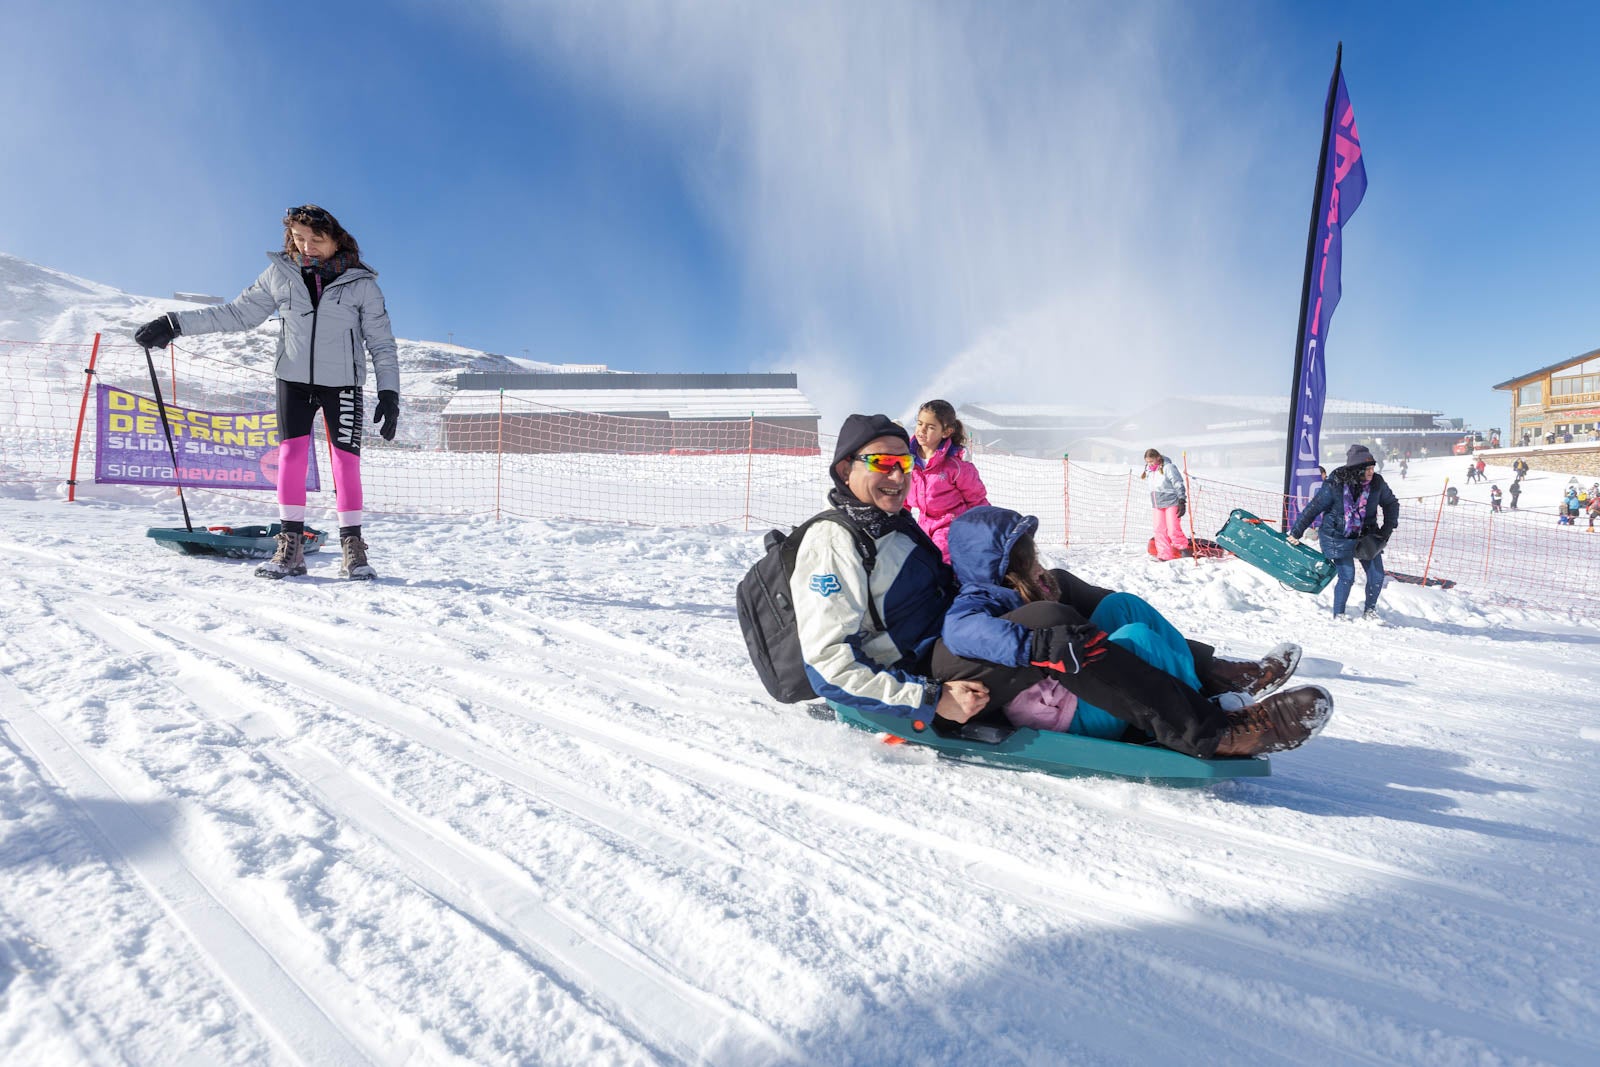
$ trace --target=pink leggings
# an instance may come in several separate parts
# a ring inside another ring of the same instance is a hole
[[[1154,507],[1154,536],[1157,558],[1164,560],[1171,560],[1179,557],[1181,550],[1188,547],[1188,540],[1183,532],[1177,505],[1167,507]]]
[[[307,499],[306,476],[312,439],[309,435],[281,440],[280,444],[277,495],[281,519],[304,521]],[[362,522],[363,501],[359,454],[349,452],[334,446],[331,450],[337,512],[341,526],[359,526]]]

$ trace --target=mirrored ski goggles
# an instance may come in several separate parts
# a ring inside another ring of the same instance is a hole
[[[861,461],[874,473],[887,474],[897,470],[903,474],[909,474],[913,464],[912,456],[908,454],[878,453],[856,454],[854,458]]]

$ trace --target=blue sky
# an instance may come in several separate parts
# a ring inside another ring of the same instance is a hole
[[[1338,41],[1364,147],[1370,190],[1345,233],[1344,295],[1327,340],[1331,395],[1441,409],[1481,427],[1504,424],[1506,405],[1494,382],[1600,346],[1595,310],[1600,74],[1589,53],[1600,34],[1600,4],[717,2],[278,3],[12,0],[0,49],[10,91],[0,101],[0,250],[138,293],[237,293],[259,272],[285,206],[313,200],[338,213],[380,273],[398,333],[553,361],[600,362],[622,370],[793,370],[829,416],[854,407],[901,412],[934,394],[956,401],[1047,400],[1127,408],[1174,393],[1288,391],[1323,98]]]

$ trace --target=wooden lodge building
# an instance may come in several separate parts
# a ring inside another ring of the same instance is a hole
[[[1502,447],[1493,453],[1492,462],[1508,464],[1522,457],[1535,469],[1586,477],[1600,476],[1600,350],[1594,350],[1509,379],[1493,387],[1511,393],[1508,432],[1501,441]]]
[[[1595,350],[1513,378],[1493,387],[1510,393],[1509,434],[1502,443],[1507,446],[1585,442],[1600,426],[1600,350]]]

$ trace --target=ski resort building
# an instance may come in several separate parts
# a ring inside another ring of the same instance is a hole
[[[1113,422],[1106,430],[1067,442],[1066,450],[1076,459],[1092,462],[1138,463],[1146,449],[1154,447],[1171,456],[1186,452],[1191,462],[1212,466],[1267,466],[1283,463],[1290,413],[1288,396],[1204,396],[1172,397]],[[1362,401],[1329,399],[1325,403],[1322,424],[1321,455],[1337,460],[1351,443],[1362,443],[1380,454],[1448,454],[1464,435],[1463,420],[1445,418],[1441,412]]]
[[[987,449],[1036,458],[1059,458],[1070,442],[1109,427],[1117,420],[1117,414],[1109,409],[1071,405],[994,403],[962,404],[956,412],[977,452]]]
[[[798,388],[796,374],[557,373],[460,374],[455,381],[455,393],[441,413],[443,446],[448,451],[523,453],[614,453],[647,454],[761,453],[818,454],[818,411]]]
[[[1171,397],[1127,415],[1100,408],[1067,405],[972,403],[961,405],[957,412],[977,448],[1035,457],[1069,456],[1084,462],[1137,463],[1147,448],[1154,447],[1173,456],[1187,451],[1191,460],[1211,466],[1256,466],[1282,464],[1290,414],[1288,397],[1236,396]],[[1322,455],[1341,456],[1350,443],[1361,443],[1383,452],[1449,454],[1467,432],[1461,419],[1445,418],[1441,412],[1368,402],[1327,399],[1322,422]]]
[[[1511,408],[1505,445],[1567,443],[1568,435],[1575,441],[1581,441],[1600,428],[1600,350],[1594,350],[1518,376],[1493,387],[1511,393]]]

